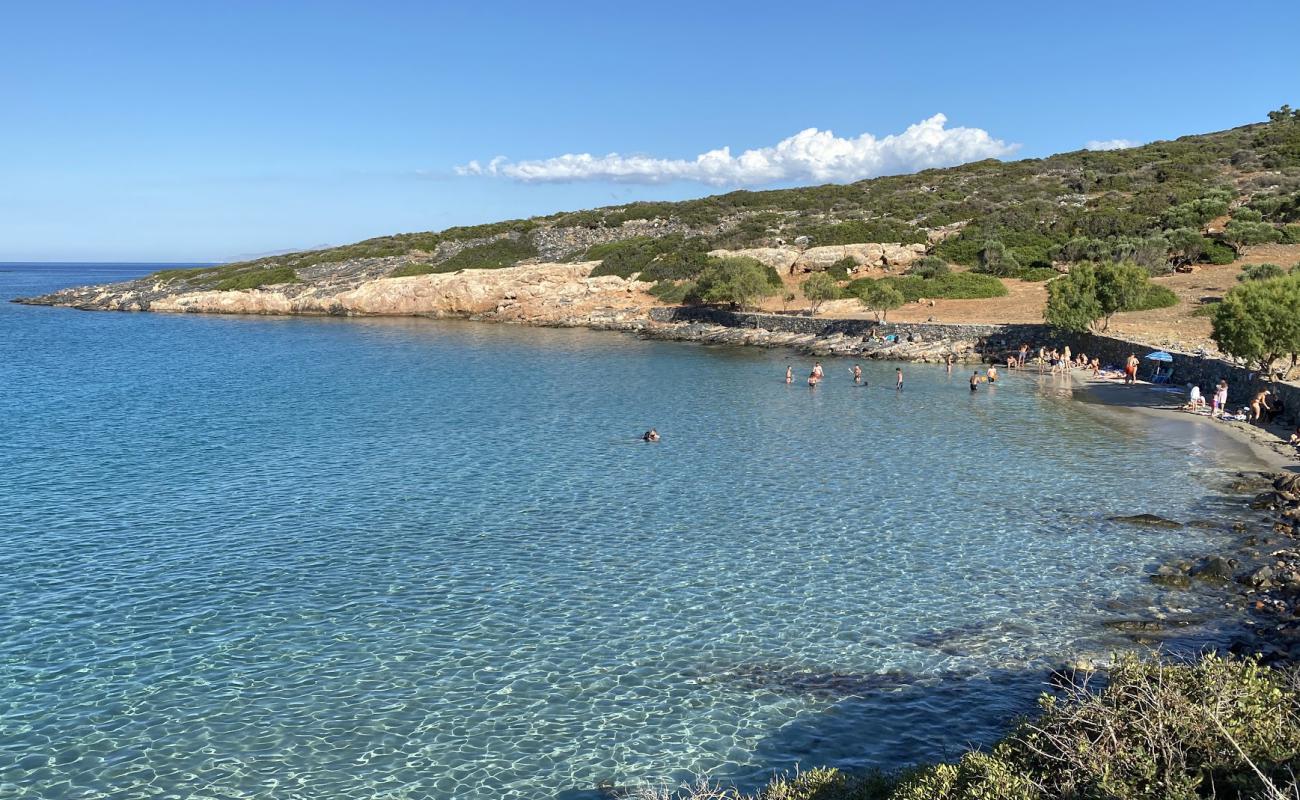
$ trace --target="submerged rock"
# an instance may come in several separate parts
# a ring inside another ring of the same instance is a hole
[[[1143,513],[1134,515],[1117,515],[1106,518],[1111,521],[1140,526],[1176,529],[1184,527],[1182,523],[1156,515]]]
[[[1192,576],[1202,580],[1217,582],[1227,582],[1233,579],[1237,564],[1236,560],[1217,555],[1207,557],[1201,560],[1190,572]]]

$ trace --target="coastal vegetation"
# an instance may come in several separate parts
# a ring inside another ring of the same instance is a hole
[[[451,273],[466,269],[496,269],[512,266],[522,260],[537,256],[537,248],[525,239],[518,239],[506,237],[494,240],[488,243],[464,249],[442,262],[419,262],[411,263],[394,271],[391,277],[402,277],[426,274]]]
[[[1300,673],[1263,666],[1257,660],[1206,656],[1192,663],[1171,663],[1131,656],[1119,657],[1102,680],[1094,675],[1065,675],[1064,688],[1040,698],[1038,716],[1019,721],[1006,736],[988,748],[969,751],[954,761],[887,772],[852,773],[824,766],[777,777],[753,795],[702,783],[678,795],[686,800],[1082,800],[1086,798],[1117,800],[1199,800],[1204,797],[1279,800],[1297,797],[1296,770],[1300,768]],[[651,789],[640,793],[642,800],[665,800],[671,792]]]
[[[876,278],[861,278],[850,282],[844,289],[846,296],[859,297],[872,283],[890,287],[903,294],[905,302],[914,302],[924,299],[983,299],[1006,296],[1008,291],[1003,283],[993,276],[972,272],[945,272],[932,277],[924,277],[914,274]]]
[[[810,301],[810,314],[815,315],[823,303],[830,300],[838,299],[841,295],[841,290],[835,278],[828,272],[819,272],[812,275],[805,281],[801,288],[804,297]]]
[[[1118,312],[1148,310],[1175,305],[1179,300],[1169,289],[1151,283],[1148,271],[1131,262],[1102,262],[1074,264],[1069,274],[1048,283],[1048,298],[1043,317],[1049,325],[1066,332],[1081,333],[1093,330],[1106,331],[1112,316]]]
[[[729,305],[738,309],[744,309],[758,299],[776,294],[783,289],[783,284],[774,269],[750,258],[733,257],[715,259],[698,275],[689,294],[686,298],[688,302]]]
[[[1272,376],[1274,362],[1289,357],[1288,375],[1300,359],[1300,271],[1277,276],[1270,270],[1260,270],[1268,277],[1247,280],[1230,290],[1214,308],[1212,320],[1212,337],[1221,350],[1233,357],[1251,364],[1267,375]]]

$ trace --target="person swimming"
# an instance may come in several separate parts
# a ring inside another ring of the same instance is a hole
[[[641,438],[646,442],[656,442],[660,441],[660,434],[653,428],[644,433]]]
[[[791,384],[793,380],[792,366],[788,365],[786,370],[785,381],[787,384]]]

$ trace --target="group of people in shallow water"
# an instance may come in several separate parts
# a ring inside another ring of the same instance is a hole
[[[811,387],[819,385],[825,378],[825,372],[820,360],[814,363],[806,383]],[[864,376],[860,364],[855,364],[850,371],[855,385],[863,387],[869,386]],[[904,383],[903,369],[897,366],[896,371],[895,389],[901,391]],[[788,364],[785,375],[785,384],[792,384],[794,379],[793,366]]]

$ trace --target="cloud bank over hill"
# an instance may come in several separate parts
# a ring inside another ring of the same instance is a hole
[[[501,155],[484,164],[476,160],[455,168],[457,175],[503,178],[526,183],[597,181],[649,184],[689,181],[716,186],[751,186],[785,182],[804,183],[848,182],[889,174],[900,174],[928,168],[952,166],[982,159],[1007,157],[1020,147],[994,138],[983,129],[962,127],[948,128],[945,114],[937,114],[898,133],[878,138],[867,132],[855,138],[839,138],[832,132],[809,128],[768,147],[751,149],[734,156],[728,146],[709,151],[688,160],[613,153],[599,157],[588,153],[562,155],[546,159],[515,161]]]
[[[1136,141],[1125,139],[1112,139],[1110,140],[1089,140],[1083,148],[1087,150],[1100,151],[1126,149],[1138,146],[1142,143]]]

